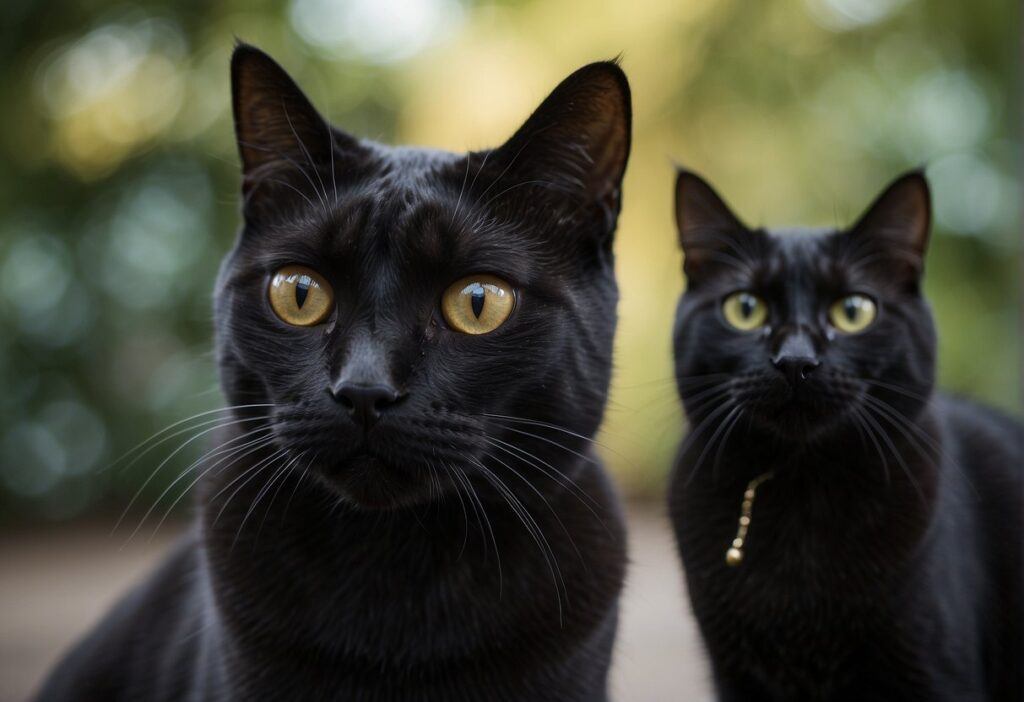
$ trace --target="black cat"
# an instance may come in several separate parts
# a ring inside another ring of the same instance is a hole
[[[216,337],[223,389],[233,408],[218,450],[202,465],[201,516],[195,532],[151,578],[122,601],[60,665],[41,691],[40,700],[604,700],[625,560],[623,526],[617,496],[589,449],[606,405],[617,297],[611,250],[632,128],[627,79],[614,62],[587,65],[562,82],[512,138],[500,148],[464,155],[382,145],[354,138],[328,125],[282,68],[257,49],[241,45],[232,58],[234,115],[244,174],[244,227],[223,264],[216,292]]]
[[[670,509],[691,596],[722,701],[1021,701],[1022,561],[1022,428],[994,410],[933,393],[936,333],[919,285],[930,224],[930,199],[925,176],[913,171],[894,182],[850,230],[778,234],[746,228],[701,178],[682,171],[677,180],[677,218],[689,287],[678,307],[675,335],[677,385],[693,428],[677,459],[670,492]]]

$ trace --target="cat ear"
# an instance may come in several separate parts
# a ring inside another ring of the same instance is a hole
[[[911,267],[915,275],[920,275],[929,237],[931,217],[930,190],[923,171],[915,170],[904,174],[891,183],[874,201],[848,233],[853,239],[869,238],[876,241],[888,258],[906,263]]]
[[[325,165],[333,159],[332,149],[355,148],[356,141],[346,135],[334,132],[329,124],[319,113],[286,71],[268,55],[255,47],[241,43],[234,50],[231,61],[231,79],[235,130],[242,163],[244,192],[249,190],[271,173],[287,170],[297,173],[314,165]]]
[[[533,113],[508,142],[491,154],[503,178],[513,186],[533,180],[546,189],[564,195],[581,204],[595,204],[602,207],[612,230],[620,208],[621,186],[631,146],[631,96],[627,77],[615,61],[591,63],[577,70],[561,82]]]
[[[675,211],[679,240],[684,253],[684,271],[689,279],[695,280],[725,257],[737,238],[749,233],[748,229],[731,210],[725,202],[707,182],[693,172],[680,168],[677,172],[675,199]]]

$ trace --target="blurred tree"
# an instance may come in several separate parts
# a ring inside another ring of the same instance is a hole
[[[671,218],[671,156],[706,173],[752,223],[838,224],[850,220],[898,170],[926,162],[936,190],[936,229],[927,282],[942,332],[941,383],[1016,410],[1020,400],[1017,306],[1020,209],[1019,7],[1016,3],[903,0],[846,0],[601,3],[579,0],[461,4],[455,0],[308,0],[204,3],[9,0],[0,11],[0,487],[2,518],[65,518],[125,503],[144,485],[137,504],[149,505],[198,454],[205,437],[199,435],[147,482],[157,465],[216,415],[200,416],[135,463],[106,469],[117,456],[162,426],[220,405],[210,348],[209,298],[216,268],[237,227],[237,166],[230,121],[227,64],[234,35],[263,46],[288,67],[332,120],[360,136],[462,149],[500,143],[554,83],[580,63],[621,53],[635,87],[636,133],[618,245],[622,300],[616,381],[604,437],[609,461],[630,489],[656,491],[683,428],[672,383],[669,344],[672,310],[682,283]]]

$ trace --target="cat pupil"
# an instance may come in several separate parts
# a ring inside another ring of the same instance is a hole
[[[310,286],[312,281],[308,276],[301,276],[298,280],[296,286],[296,299],[297,307],[301,309],[308,296]]]
[[[471,306],[475,316],[479,318],[483,311],[485,299],[485,293],[483,287],[478,286],[473,289],[471,296]]]
[[[856,320],[857,316],[858,307],[855,301],[851,299],[847,301],[844,307],[845,314],[848,320],[852,322]]]
[[[744,318],[749,318],[753,313],[755,305],[753,298],[749,296],[743,296],[741,299],[741,312]]]

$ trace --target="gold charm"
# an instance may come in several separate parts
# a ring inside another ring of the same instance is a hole
[[[727,551],[725,559],[728,566],[733,567],[739,566],[743,559],[743,548],[745,540],[751,521],[752,508],[757,489],[761,484],[774,476],[774,471],[768,471],[749,482],[744,494],[737,532],[731,546]]]

